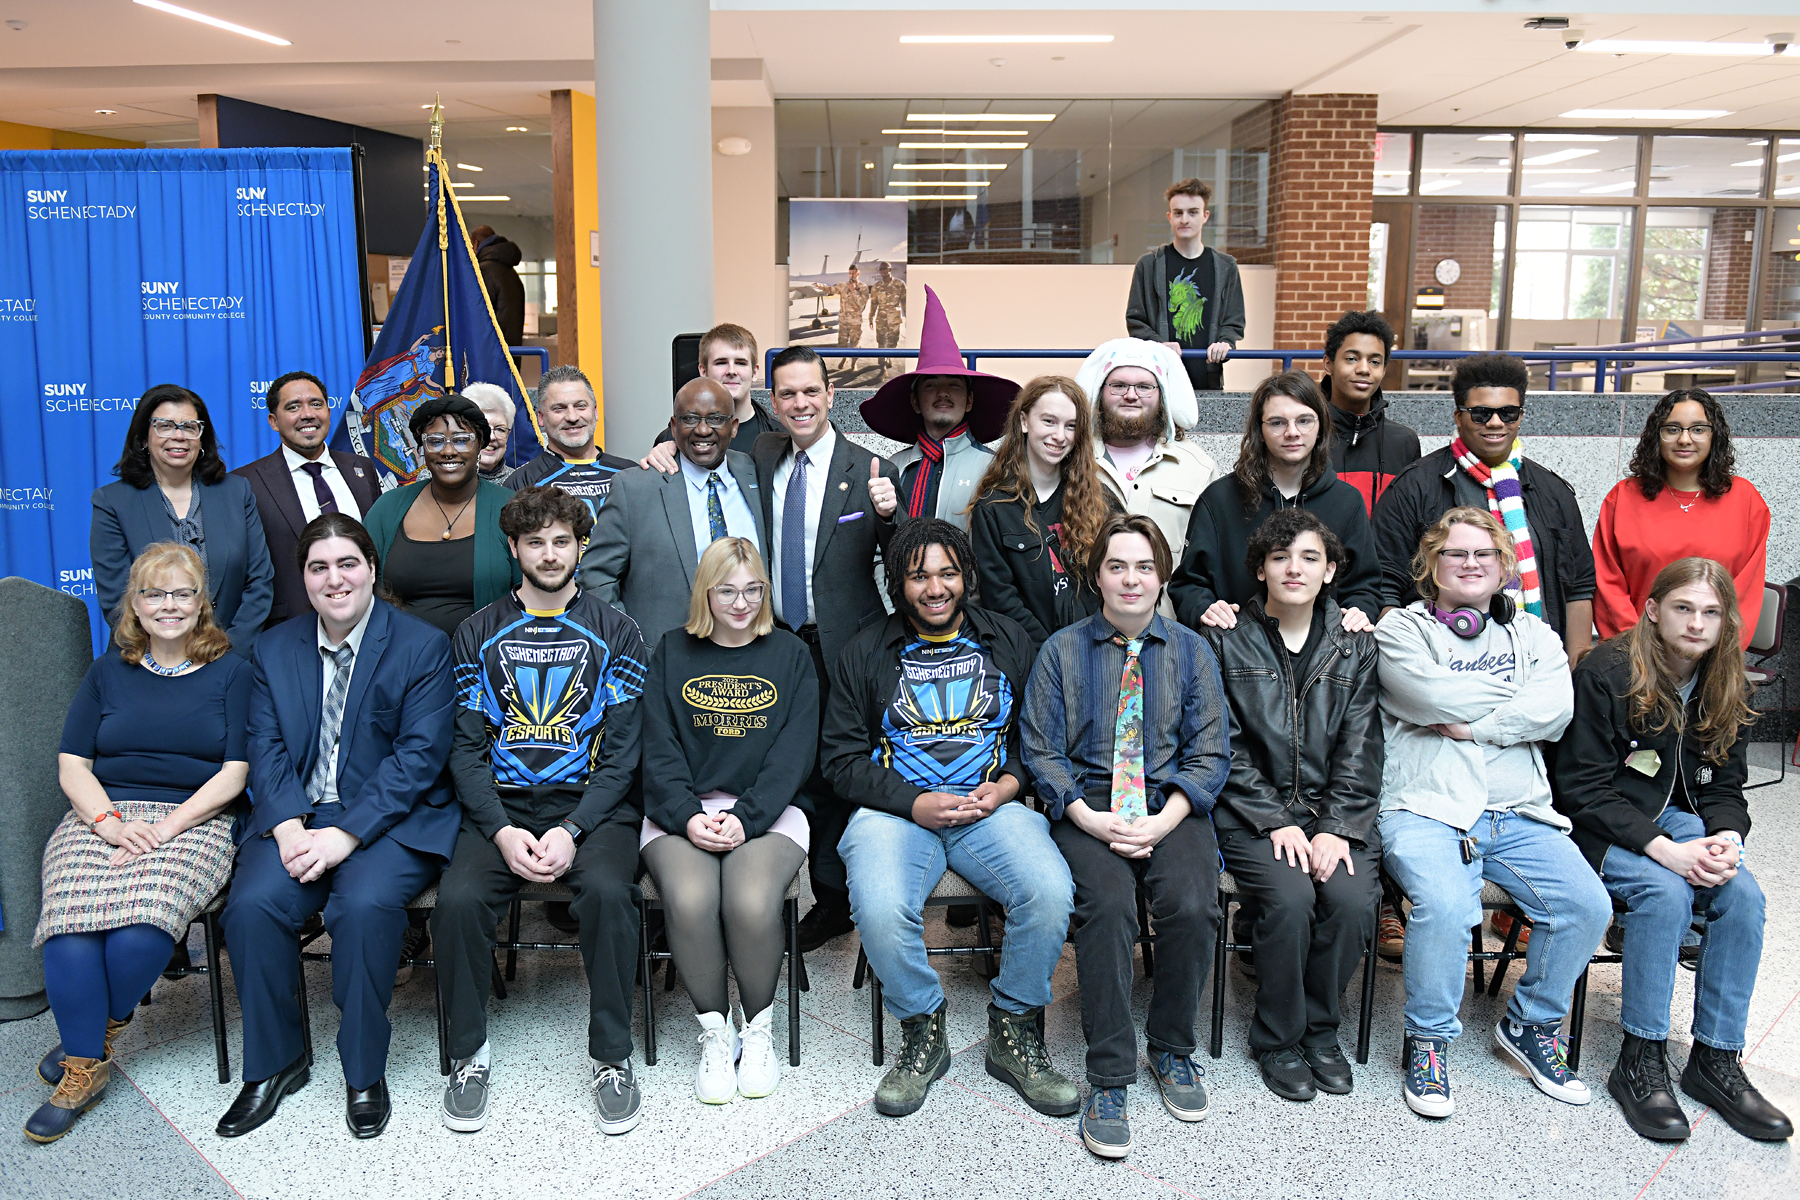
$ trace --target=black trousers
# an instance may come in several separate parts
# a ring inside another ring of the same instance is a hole
[[[1322,1047],[1336,1044],[1342,992],[1359,963],[1375,921],[1374,907],[1380,888],[1380,849],[1351,846],[1352,876],[1341,863],[1326,884],[1316,884],[1308,873],[1274,856],[1271,839],[1227,819],[1217,821],[1222,854],[1243,895],[1253,902],[1250,938],[1254,949],[1258,986],[1248,1044],[1256,1052],[1279,1050],[1300,1045]]]
[[[1156,970],[1145,1035],[1151,1049],[1190,1056],[1196,1049],[1195,1019],[1201,992],[1210,968],[1220,919],[1217,905],[1218,851],[1211,823],[1205,816],[1191,816],[1176,826],[1143,861],[1124,858],[1065,818],[1052,824],[1052,837],[1068,862],[1075,887],[1075,941],[1088,1079],[1092,1087],[1126,1087],[1137,1079],[1137,1047],[1132,1010],[1133,957],[1138,933],[1136,890],[1140,881],[1145,885],[1156,942]]]
[[[578,847],[570,868],[558,881],[574,891],[570,907],[579,925],[577,936],[590,990],[589,1055],[602,1062],[625,1062],[631,1055],[634,987],[638,970],[639,920],[634,884],[638,860],[638,826],[614,821],[593,829]],[[486,1040],[486,1009],[494,967],[495,932],[513,897],[526,881],[509,870],[496,845],[465,823],[451,861],[439,881],[438,905],[431,919],[431,933],[447,1017],[451,1058],[472,1056]]]
[[[848,908],[849,892],[846,867],[837,849],[855,807],[839,798],[824,776],[819,762],[815,760],[814,770],[800,789],[811,803],[808,868],[815,900],[837,902]],[[825,711],[832,690],[822,647],[815,636],[807,642],[818,682],[820,711]]]

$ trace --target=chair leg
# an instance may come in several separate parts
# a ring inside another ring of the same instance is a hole
[[[871,1041],[873,1066],[883,1066],[885,1058],[882,989],[879,979],[871,969],[868,974],[870,989],[872,1033]]]
[[[995,945],[993,936],[988,903],[984,898],[978,898],[976,906],[979,932],[981,939],[980,945],[989,951],[982,956],[987,979],[991,980],[998,974],[992,951]]]
[[[859,947],[859,952],[853,973],[853,990],[860,990],[864,985],[865,977],[869,970],[866,952],[863,948]]]
[[[314,1051],[311,1033],[309,1002],[306,981],[304,973],[304,960],[302,960],[299,975],[298,1000],[305,1055],[309,1066],[314,1062]]]
[[[1474,977],[1474,989],[1477,994],[1481,993],[1485,987],[1484,965],[1481,959],[1472,957],[1471,961]],[[1482,934],[1482,925],[1478,924],[1471,930],[1471,955],[1480,954],[1484,950]]]
[[[784,904],[789,974],[788,1021],[789,1061],[791,1066],[799,1066],[801,1061],[800,1042],[800,1016],[799,997],[803,972],[802,957],[799,947],[797,898],[788,898]]]
[[[1502,986],[1505,974],[1518,956],[1517,946],[1524,924],[1523,918],[1517,913],[1512,913],[1512,924],[1502,950],[1502,957],[1497,961],[1492,979],[1487,989],[1487,995],[1491,998],[1497,996]]]
[[[654,1066],[657,1061],[657,1041],[655,1025],[654,994],[648,923],[648,904],[640,897],[639,903],[640,923],[640,978],[642,987],[644,1011],[644,1052],[646,1066]],[[515,906],[515,920],[517,911]]]
[[[1571,1072],[1579,1071],[1582,1041],[1585,1021],[1585,1012],[1590,966],[1581,973],[1573,988],[1570,1012],[1570,1032],[1568,1041],[1567,1060]]]
[[[443,978],[441,970],[434,969],[434,1004],[437,1027],[438,1044],[441,1076],[449,1076],[451,1063],[448,1051],[448,1031],[447,1014],[443,999]]]
[[[1227,961],[1227,935],[1230,913],[1230,899],[1224,892],[1218,895],[1220,923],[1216,940],[1213,971],[1212,1014],[1209,1048],[1211,1058],[1218,1059],[1222,1054],[1222,1028],[1224,1008],[1224,979]]]
[[[215,1047],[216,1064],[221,1084],[230,1083],[231,1075],[226,1028],[221,950],[223,941],[216,913],[207,913],[202,916]]]
[[[1141,885],[1136,888],[1136,898],[1137,916],[1144,971],[1144,975],[1147,981],[1154,977],[1155,967],[1154,949],[1149,920],[1146,893]]]
[[[522,902],[516,895],[511,903],[508,943],[515,946],[519,942]],[[516,977],[517,949],[508,948],[504,976],[507,981],[513,981]]]
[[[1366,1065],[1369,1057],[1372,1026],[1372,1014],[1375,980],[1374,972],[1377,964],[1376,943],[1379,933],[1379,918],[1382,896],[1378,893],[1375,904],[1375,921],[1371,928],[1371,933],[1364,950],[1362,969],[1363,973],[1361,1005],[1356,1050],[1356,1062],[1360,1065]]]
[[[492,965],[491,976],[492,989],[496,998],[503,1001],[508,999],[508,991],[503,973],[497,961],[493,961]]]

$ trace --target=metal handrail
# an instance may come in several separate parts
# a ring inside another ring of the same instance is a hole
[[[1800,353],[1751,350],[1694,351],[1682,353],[1662,351],[1628,351],[1589,348],[1561,350],[1525,350],[1505,352],[1524,361],[1549,363],[1551,391],[1555,388],[1557,362],[1595,363],[1594,372],[1562,372],[1568,378],[1596,378],[1595,394],[1604,394],[1606,375],[1614,375],[1614,392],[1623,392],[1626,376],[1656,368],[1635,368],[1635,364],[1645,362],[1693,366],[1711,362],[1739,364],[1762,362],[1800,364]],[[1081,349],[964,349],[961,356],[969,370],[976,370],[980,359],[1084,359],[1093,351]],[[1284,372],[1293,370],[1293,363],[1323,360],[1322,350],[1258,350],[1234,349],[1227,360],[1280,361]],[[821,357],[858,358],[918,358],[918,349],[810,346]],[[1476,356],[1493,352],[1472,350],[1394,350],[1388,358],[1401,361],[1443,361]],[[1751,390],[1777,386],[1800,386],[1800,379],[1766,384],[1730,385],[1712,390],[1721,391]],[[783,348],[770,348],[765,352],[764,381],[772,385],[773,362]],[[1183,350],[1183,359],[1202,359],[1208,354],[1205,349]]]

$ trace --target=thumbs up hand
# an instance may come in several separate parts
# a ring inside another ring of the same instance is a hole
[[[884,519],[891,518],[897,508],[897,491],[893,481],[882,476],[880,470],[882,459],[878,458],[871,458],[870,475],[867,487],[871,502],[878,516]]]

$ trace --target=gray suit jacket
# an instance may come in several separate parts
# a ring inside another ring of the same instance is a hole
[[[867,489],[872,455],[838,430],[815,542],[813,606],[822,654],[827,668],[859,630],[887,616],[881,593],[876,586],[874,569],[877,552],[885,551],[896,527],[893,518],[878,518]],[[775,470],[792,445],[788,433],[764,433],[755,444],[753,456],[761,492],[765,527],[773,527],[773,482]],[[898,485],[899,472],[890,461],[880,459],[880,474]]]
[[[665,632],[686,626],[698,562],[689,507],[689,488],[681,471],[670,474],[633,467],[615,474],[607,500],[599,512],[580,566],[581,587],[619,608],[638,623],[647,650],[653,650]],[[756,473],[749,455],[727,450],[726,463],[756,521],[758,543],[768,559],[766,506],[760,498]]]

